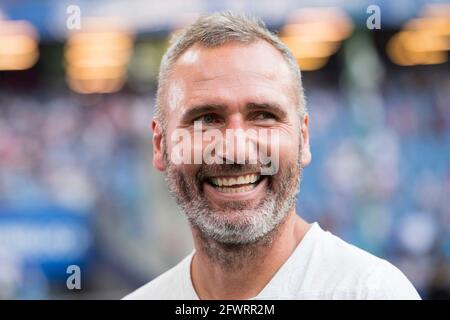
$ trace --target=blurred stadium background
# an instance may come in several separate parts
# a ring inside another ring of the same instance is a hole
[[[158,66],[171,34],[203,13],[226,9],[259,15],[270,28],[280,34],[296,55],[302,69],[309,109],[313,162],[305,171],[297,211],[309,221],[315,221],[346,240],[394,263],[410,278],[424,298],[450,298],[450,125],[450,72],[448,58],[450,46],[450,5],[442,2],[412,1],[282,1],[144,0],[59,1],[53,0],[0,0],[0,299],[115,299],[120,298],[176,263],[193,248],[189,231],[183,216],[168,195],[163,176],[152,169],[150,122],[153,110]],[[81,290],[68,290],[66,267],[72,264],[81,266]],[[375,11],[367,10],[371,4],[381,8],[381,29],[370,30],[365,22]],[[81,29],[74,29],[78,12],[81,16]]]

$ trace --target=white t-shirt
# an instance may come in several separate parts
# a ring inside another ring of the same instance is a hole
[[[314,223],[291,255],[261,292],[254,299],[421,299],[411,283],[400,270],[388,262],[345,242],[332,234],[321,229],[318,223]],[[182,260],[179,264],[125,297],[124,299],[178,299],[192,300],[199,299],[192,284],[190,272],[191,262],[195,251]]]

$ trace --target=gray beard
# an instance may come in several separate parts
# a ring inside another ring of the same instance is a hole
[[[245,266],[250,264],[255,261],[259,261],[259,263],[263,263],[268,250],[276,240],[280,234],[280,230],[289,216],[285,214],[278,225],[256,241],[251,243],[222,243],[208,237],[202,232],[196,226],[192,225],[199,235],[200,250],[207,256],[210,262],[216,265],[219,265],[222,270],[226,272],[234,272],[239,270],[243,270]]]
[[[257,259],[262,259],[264,254],[278,236],[280,228],[286,220],[290,211],[295,205],[303,169],[298,161],[296,166],[287,165],[284,173],[280,173],[281,177],[279,183],[275,186],[269,183],[266,197],[253,208],[249,208],[245,201],[233,202],[228,203],[222,210],[212,209],[209,203],[200,190],[200,182],[193,179],[188,179],[168,161],[166,161],[166,179],[170,192],[186,215],[191,226],[198,235],[200,246],[200,250],[206,254],[211,262],[220,265],[224,271],[232,271],[240,269],[251,261]],[[227,218],[231,210],[240,216],[238,221],[231,221]]]

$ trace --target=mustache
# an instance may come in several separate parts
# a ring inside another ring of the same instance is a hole
[[[259,173],[269,166],[260,163],[256,164],[241,164],[233,163],[231,164],[209,164],[211,165],[202,164],[196,175],[197,181],[203,181],[209,177],[222,176],[227,176],[240,175],[252,173],[256,173],[261,174]]]

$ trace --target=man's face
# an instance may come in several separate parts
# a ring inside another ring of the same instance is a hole
[[[165,170],[169,188],[187,216],[191,224],[207,237],[223,243],[243,244],[257,241],[275,229],[294,205],[302,168],[310,162],[308,131],[308,118],[300,119],[297,110],[298,100],[287,63],[276,49],[264,41],[259,41],[249,45],[231,43],[214,48],[194,46],[187,50],[177,61],[170,76],[165,96],[166,129],[161,128],[157,121],[153,121],[154,166],[161,170]],[[190,163],[175,161],[174,156],[180,145],[179,132],[183,132],[184,139],[190,138],[187,144],[183,144],[183,155],[192,155]],[[222,159],[223,163],[216,161],[205,163],[204,158],[199,162],[194,162],[195,154],[205,155],[212,145],[217,146],[212,153],[215,160]],[[261,150],[265,150],[270,165],[261,158]],[[271,166],[277,170],[267,171],[267,166]]]

